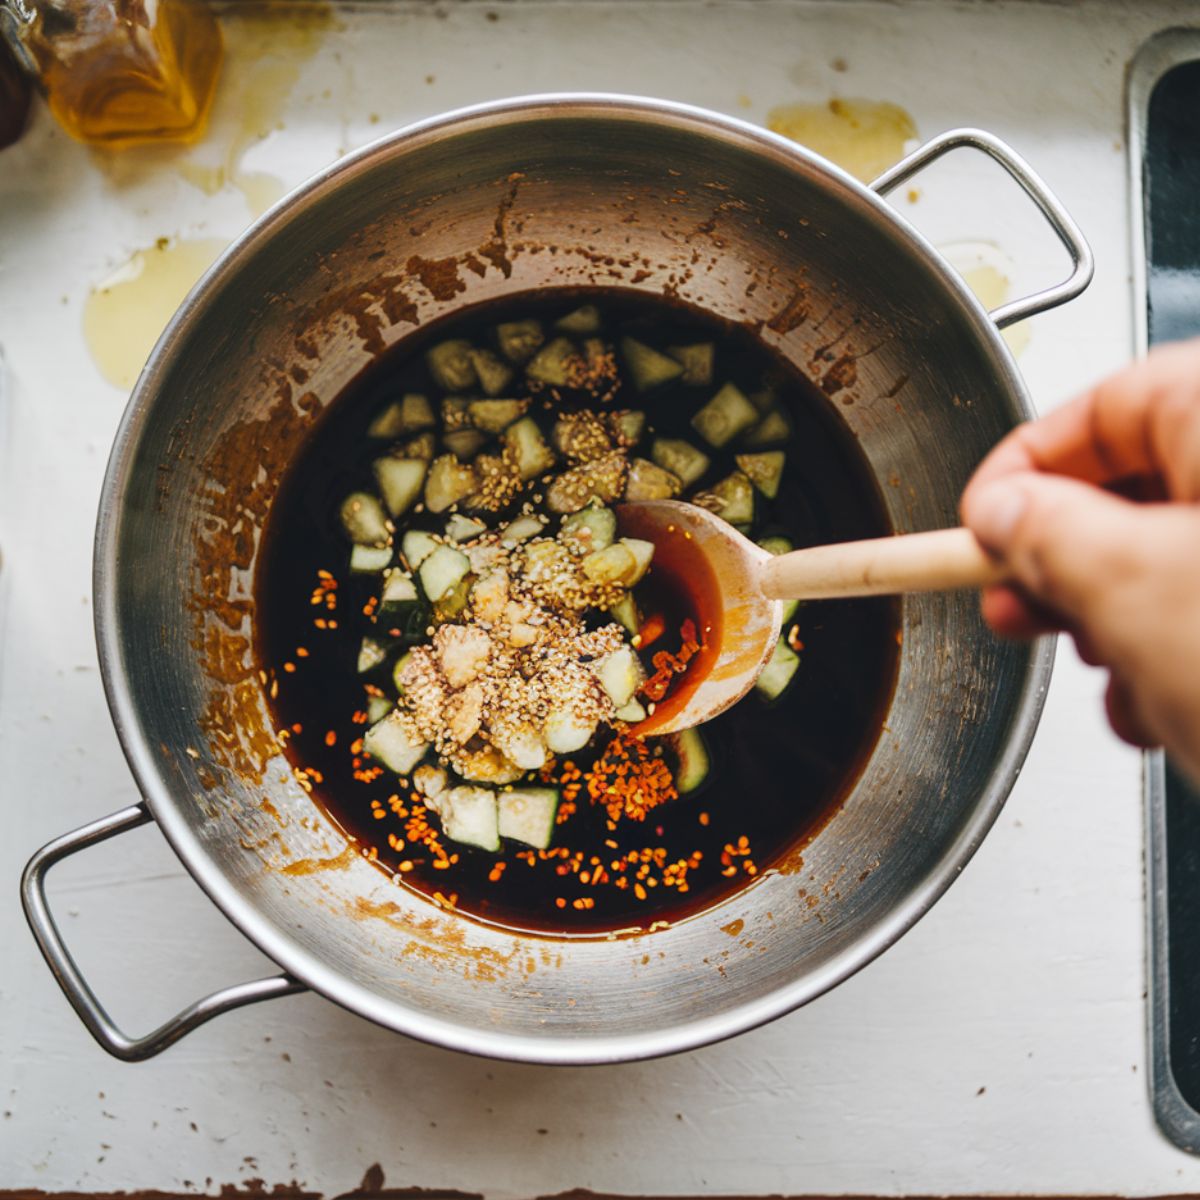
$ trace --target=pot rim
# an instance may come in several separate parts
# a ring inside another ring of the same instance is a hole
[[[275,204],[226,248],[186,297],[166,327],[134,387],[114,439],[99,501],[93,560],[94,624],[105,696],[120,744],[140,791],[161,830],[189,873],[227,918],[268,957],[300,981],[342,1007],[380,1025],[431,1044],[483,1056],[541,1064],[576,1065],[632,1061],[681,1052],[732,1037],[792,1011],[841,983],[892,945],[933,906],[965,866],[1000,813],[1026,756],[1044,703],[1054,656],[1054,640],[1042,638],[1031,650],[1010,732],[970,820],[938,861],[888,916],[833,960],[791,984],[721,1014],[646,1033],[603,1037],[511,1035],[446,1021],[381,996],[339,974],[263,914],[233,888],[187,824],[137,720],[121,658],[116,596],[118,515],[130,478],[131,463],[159,386],[196,317],[249,256],[284,229],[297,208],[338,187],[381,157],[392,156],[465,128],[491,127],[534,118],[617,116],[699,132],[767,156],[786,168],[800,163],[831,178],[893,227],[967,311],[976,333],[989,346],[1022,418],[1034,416],[1028,393],[999,331],[961,277],[923,236],[878,194],[838,166],[792,141],[740,119],[684,103],[623,94],[562,92],[514,97],[460,108],[404,126],[322,169]]]

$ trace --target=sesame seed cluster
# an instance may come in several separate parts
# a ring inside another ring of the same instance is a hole
[[[625,592],[618,584],[593,581],[582,571],[582,556],[557,538],[537,538],[516,547],[504,543],[499,533],[489,532],[463,548],[474,561],[487,567],[472,588],[468,607],[459,619],[432,627],[428,643],[414,647],[397,679],[411,737],[430,744],[456,773],[473,781],[503,785],[545,765],[548,755],[544,730],[552,713],[566,713],[574,724],[594,727],[615,722],[615,707],[599,680],[594,666],[625,643],[625,631],[613,622],[590,628],[583,614],[607,608]]]

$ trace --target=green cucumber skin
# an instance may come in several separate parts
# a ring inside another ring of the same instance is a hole
[[[782,636],[777,643],[771,658],[760,674],[755,684],[755,689],[769,705],[779,701],[794,681],[800,664],[800,658],[787,644]]]

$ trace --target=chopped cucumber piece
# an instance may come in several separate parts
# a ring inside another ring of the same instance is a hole
[[[364,637],[361,643],[357,661],[357,670],[358,674],[364,674],[372,670],[386,660],[388,651],[386,645],[371,637]]]
[[[500,837],[518,841],[538,849],[546,849],[550,844],[554,832],[559,801],[559,791],[553,788],[523,788],[500,792],[498,804],[498,830]]]
[[[761,389],[749,394],[748,398],[760,414],[765,415],[776,405],[777,393],[773,386],[765,386]]]
[[[411,570],[417,570],[420,566],[438,547],[441,543],[430,534],[426,532],[417,530],[410,530],[404,534],[402,541],[402,549],[403,555]]]
[[[486,443],[487,439],[485,435],[474,429],[460,429],[445,434],[443,439],[445,448],[461,460],[471,460]]]
[[[412,657],[412,651],[406,651],[397,660],[393,667],[392,678],[393,676],[393,683],[399,695],[403,695],[405,691],[404,685],[402,679],[404,672]]]
[[[700,479],[708,469],[711,461],[707,455],[684,439],[656,438],[651,447],[651,457],[657,465],[677,476],[685,488],[690,487]]]
[[[438,796],[438,812],[445,836],[452,841],[494,852],[500,849],[496,792],[488,788],[471,786],[458,786]]]
[[[457,542],[471,541],[479,537],[487,531],[487,525],[482,521],[457,513],[451,515],[446,524],[446,536],[451,540]]]
[[[635,564],[634,572],[632,577],[624,581],[629,588],[641,580],[648,570],[654,555],[654,544],[645,540],[630,538],[621,538],[620,542],[633,556]]]
[[[382,505],[377,497],[367,492],[355,492],[346,497],[340,508],[340,519],[346,534],[355,545],[380,547],[387,546],[391,540],[391,530]]]
[[[498,396],[507,388],[514,375],[513,368],[502,360],[490,350],[484,349],[471,350],[469,357],[482,389],[487,396]]]
[[[544,342],[544,334],[541,323],[537,320],[527,319],[518,321],[503,323],[498,326],[496,332],[497,342],[501,351],[509,361],[517,364],[525,363]]]
[[[478,475],[471,465],[462,463],[451,453],[436,458],[431,465],[425,485],[425,505],[430,512],[440,513],[475,492],[479,485]]]
[[[642,458],[636,458],[631,461],[626,483],[625,498],[630,501],[635,501],[669,499],[680,494],[683,488],[680,478],[669,470]]]
[[[595,334],[599,332],[601,327],[600,313],[595,305],[584,305],[560,318],[555,323],[555,328],[565,333],[578,334]]]
[[[611,422],[620,445],[627,447],[632,447],[640,441],[645,429],[646,419],[645,412],[638,410],[626,410],[611,414]]]
[[[742,444],[748,448],[755,449],[779,444],[788,440],[792,432],[790,420],[781,408],[774,408],[744,434]]]
[[[597,583],[619,583],[626,587],[631,587],[643,577],[653,557],[654,547],[652,543],[638,539],[622,538],[610,546],[587,555],[580,564],[585,577]]]
[[[683,369],[681,380],[684,384],[696,386],[707,386],[712,384],[715,349],[713,343],[698,343],[689,345],[673,346],[668,347],[668,353],[682,365]]]
[[[401,445],[394,456],[402,458],[430,460],[434,457],[436,447],[436,440],[434,434],[428,431],[418,435]]]
[[[417,642],[425,640],[430,621],[430,610],[425,600],[418,595],[413,581],[398,569],[394,574],[391,593],[380,605],[375,620],[376,628],[391,638],[411,642]]]
[[[704,740],[699,730],[693,727],[681,731],[671,740],[678,762],[675,779],[676,787],[681,796],[697,790],[707,780],[710,770],[710,757]]]
[[[377,547],[362,545],[355,545],[352,549],[349,562],[350,572],[361,574],[378,573],[390,565],[393,552],[391,547]]]
[[[558,417],[550,436],[555,449],[575,463],[588,463],[602,457],[613,450],[611,437],[604,421],[594,411],[586,410],[564,413]]]
[[[479,482],[478,489],[464,501],[467,508],[495,513],[506,507],[520,490],[521,481],[515,455],[506,448],[502,453],[479,454],[474,464]]]
[[[380,721],[369,728],[363,739],[363,750],[400,776],[408,774],[426,753],[429,744],[420,741],[406,728],[405,715],[396,708]]]
[[[546,506],[554,513],[573,513],[594,501],[609,503],[621,498],[627,467],[625,455],[619,451],[614,451],[598,459],[559,474],[546,491]]]
[[[710,510],[733,525],[748,524],[754,519],[754,500],[753,487],[747,477],[740,471],[736,471],[707,490],[692,497],[693,503]]]
[[[613,348],[601,338],[595,337],[587,337],[583,343],[583,357],[588,368],[595,371],[602,377],[606,377],[614,367]]]
[[[558,539],[563,541],[576,553],[584,555],[611,545],[615,539],[617,524],[615,514],[608,508],[595,504],[591,505],[564,518]]]
[[[397,401],[386,406],[372,419],[367,429],[367,436],[374,439],[392,439],[402,435],[401,404]]]
[[[564,337],[554,339],[542,348],[526,365],[526,375],[531,379],[552,386],[559,387],[567,385],[571,377],[573,364],[578,358],[574,345],[570,340]]]
[[[678,378],[684,373],[684,367],[679,361],[629,337],[623,337],[620,343],[622,355],[629,370],[637,391],[646,391]]]
[[[471,581],[469,577],[464,577],[446,594],[435,604],[433,616],[436,623],[442,623],[454,620],[464,611],[468,604],[471,587]]]
[[[637,569],[637,562],[630,549],[618,542],[603,549],[593,552],[582,559],[581,566],[583,573],[588,579],[597,584],[618,583],[625,584],[631,580]]]
[[[759,540],[758,545],[769,553],[776,556],[791,552],[794,548],[793,542],[787,537],[780,535],[773,535]]]
[[[594,668],[599,682],[616,709],[620,709],[631,700],[644,678],[640,663],[634,651],[628,646],[623,645],[599,661]]]
[[[431,348],[426,355],[426,362],[437,384],[447,391],[456,392],[465,391],[477,385],[478,377],[471,355],[473,347],[465,339],[450,339]]]
[[[636,635],[642,624],[642,618],[631,592],[626,592],[620,599],[608,609],[608,616],[620,624],[631,636]]]
[[[586,746],[595,732],[596,721],[582,719],[571,710],[562,709],[551,711],[544,724],[543,732],[547,746],[554,754],[572,753]]]
[[[554,453],[546,442],[532,417],[525,417],[508,427],[503,434],[503,440],[506,446],[515,453],[520,480],[527,482],[549,470],[556,460]]]
[[[394,610],[413,603],[419,603],[420,599],[415,583],[410,574],[397,568],[387,573],[381,595],[380,606],[383,611]]]
[[[368,697],[366,711],[369,724],[376,724],[386,716],[394,707],[393,702],[385,696],[372,695]]]
[[[734,384],[726,384],[693,416],[691,424],[711,446],[720,448],[758,421],[758,412],[740,390]]]
[[[537,515],[530,514],[517,517],[501,530],[501,542],[507,545],[515,545],[541,533],[546,523],[545,519]]]
[[[388,456],[374,461],[373,470],[388,512],[394,518],[400,516],[408,510],[420,494],[430,464],[423,458],[397,458]]]
[[[407,393],[400,400],[391,403],[378,414],[368,427],[367,433],[370,438],[391,439],[433,427],[435,423],[434,413],[427,397],[416,393]]]
[[[782,451],[771,451],[755,454],[742,454],[734,457],[738,466],[757,488],[769,499],[774,499],[777,495],[787,455]]]
[[[647,712],[644,706],[636,698],[631,700],[614,713],[615,719],[631,724],[635,724],[647,718]]]
[[[431,603],[437,604],[450,595],[470,571],[470,559],[460,551],[448,545],[440,545],[420,564],[419,575],[422,588]]]
[[[771,658],[756,681],[755,689],[769,701],[774,701],[780,697],[793,679],[800,662],[799,656],[788,646],[782,636],[777,643]]]
[[[529,401],[520,399],[489,399],[487,400],[474,400],[469,403],[467,410],[469,420],[476,429],[491,434],[500,433],[510,425],[524,415],[529,406]]]

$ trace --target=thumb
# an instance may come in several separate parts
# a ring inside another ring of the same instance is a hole
[[[1103,639],[1106,612],[1110,610],[1112,595],[1142,572],[1140,526],[1142,516],[1137,506],[1089,484],[1059,476],[1031,472],[1014,474],[967,492],[963,502],[963,519],[982,544],[1010,570],[1016,583],[1043,605]]]

